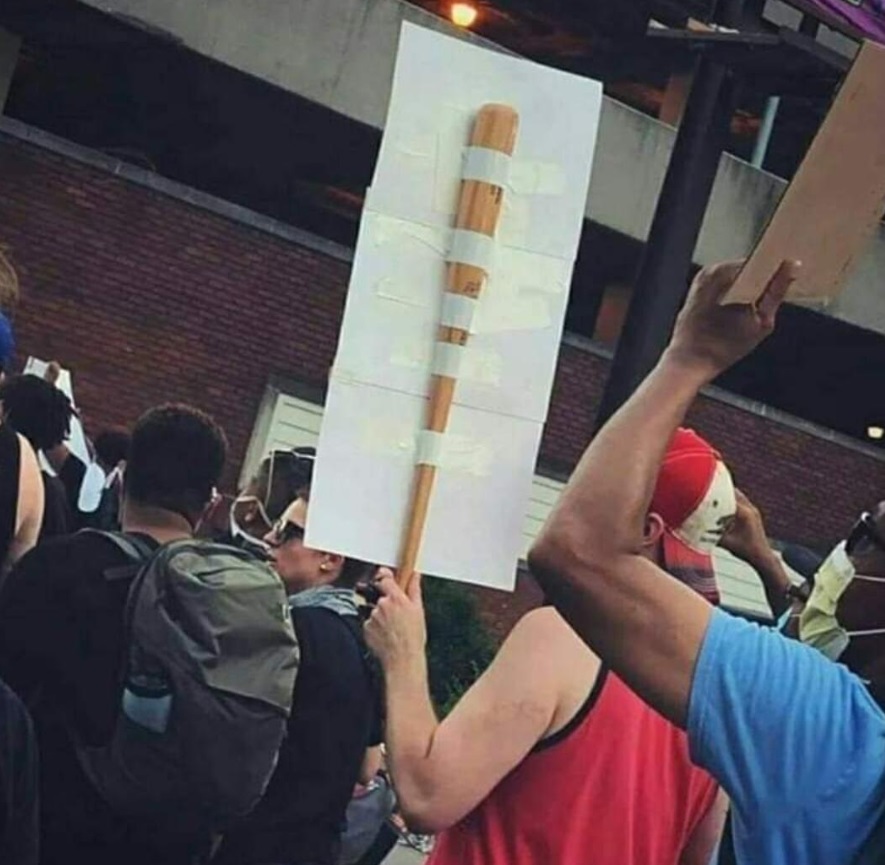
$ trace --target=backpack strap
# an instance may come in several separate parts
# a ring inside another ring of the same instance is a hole
[[[146,565],[163,545],[134,534],[87,528],[81,530],[78,534],[87,533],[101,537],[113,545],[129,559],[126,564],[104,568],[103,575],[106,581],[111,582],[126,580],[131,581],[123,613],[123,627],[124,631],[123,654],[118,685],[122,689],[128,672],[129,658],[129,648],[135,604],[147,570]]]
[[[130,564],[106,569],[104,575],[107,581],[129,579],[130,583],[122,616],[123,626],[122,656],[118,684],[119,694],[122,695],[130,669],[130,646],[137,600],[149,571],[149,566],[156,556],[164,551],[166,545],[155,542],[151,543],[137,536],[87,529],[108,539],[130,557]]]
[[[128,562],[123,565],[106,568],[103,573],[106,580],[111,581],[130,579],[135,576],[142,566],[154,553],[159,545],[137,535],[86,528],[81,530],[78,534],[89,534],[102,537],[112,544],[126,556]]]

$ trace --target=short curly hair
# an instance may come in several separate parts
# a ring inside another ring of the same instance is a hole
[[[14,430],[26,438],[35,449],[46,451],[64,442],[69,437],[71,420],[74,411],[70,399],[53,384],[33,374],[20,374],[6,378],[0,385],[0,402],[2,402],[5,420]]]
[[[209,415],[191,406],[183,404],[165,404],[149,410],[138,420],[132,432],[124,481],[124,494],[139,503],[179,513],[193,523],[210,501],[221,476],[227,455],[227,440],[223,430]]]

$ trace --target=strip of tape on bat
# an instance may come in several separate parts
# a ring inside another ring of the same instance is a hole
[[[473,334],[475,330],[474,323],[479,303],[477,299],[465,295],[461,295],[446,291],[443,296],[440,322],[442,326],[455,328]]]
[[[881,121],[885,116],[885,47],[865,41],[820,130],[756,246],[722,303],[755,303],[784,259],[802,261],[802,270],[787,296],[793,301],[820,301],[835,297],[844,286],[847,276],[868,242],[885,209],[885,138]]]

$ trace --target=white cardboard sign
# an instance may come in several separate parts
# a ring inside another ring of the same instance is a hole
[[[488,170],[506,173],[503,214],[493,246],[489,277],[481,293],[461,370],[419,559],[422,572],[502,588],[511,588],[523,543],[522,524],[550,394],[571,279],[582,224],[601,107],[601,84],[472,45],[406,23],[402,31],[387,122],[372,187],[367,194],[341,333],[319,442],[306,537],[308,545],[394,566],[405,526],[415,464],[415,441],[426,420],[433,346],[441,315],[454,216],[463,173],[482,169],[482,155],[467,150],[472,121],[484,103],[510,104],[520,116],[513,158]]]

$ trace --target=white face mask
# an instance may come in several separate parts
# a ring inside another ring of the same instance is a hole
[[[857,574],[854,566],[845,549],[844,540],[832,552],[817,571],[814,587],[799,620],[799,636],[801,641],[813,647],[832,660],[838,660],[848,648],[852,637],[885,634],[885,627],[866,630],[846,631],[839,623],[836,615],[839,600],[854,579],[885,584],[885,578],[875,577]]]
[[[674,532],[677,537],[693,549],[710,554],[720,542],[730,522],[735,516],[737,509],[735,489],[730,472],[723,462],[718,461],[708,491],[696,508]]]

